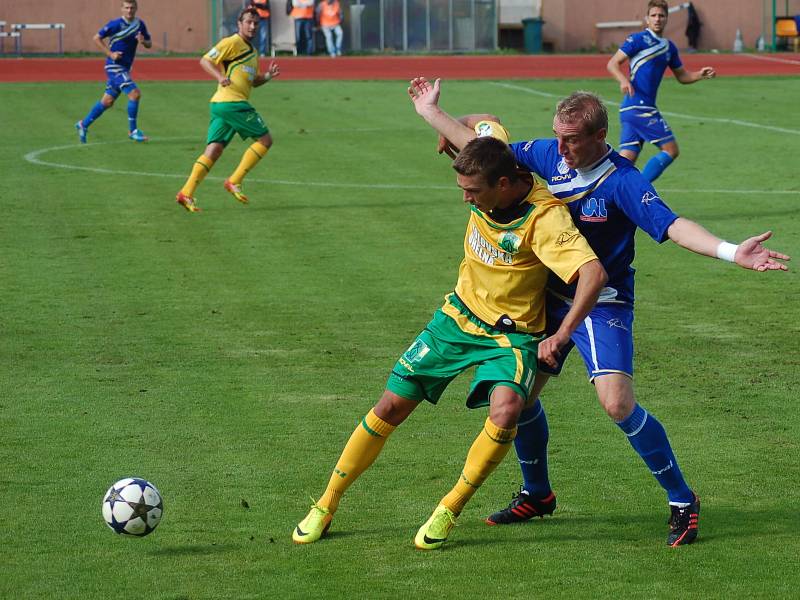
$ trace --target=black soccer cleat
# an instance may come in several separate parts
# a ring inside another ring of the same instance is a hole
[[[556,507],[556,498],[552,490],[548,496],[542,499],[532,497],[525,489],[520,489],[520,491],[506,508],[494,513],[484,520],[488,525],[511,524],[524,522],[536,517],[542,518],[546,515],[552,515]]]
[[[691,544],[696,538],[698,534],[698,527],[700,507],[700,498],[694,493],[694,500],[691,504],[685,507],[670,506],[671,514],[668,523],[670,527],[667,544],[672,547],[676,547],[682,545]]]

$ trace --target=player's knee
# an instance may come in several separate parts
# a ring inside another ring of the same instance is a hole
[[[396,426],[402,423],[413,411],[418,406],[419,402],[407,399],[387,390],[386,390],[374,408],[374,412],[379,418],[388,423]]]
[[[136,101],[140,100],[141,96],[141,92],[137,89],[135,89],[128,94],[128,98],[131,100]]]
[[[107,109],[113,106],[114,102],[115,102],[115,98],[111,96],[104,96],[101,100],[101,104]]]
[[[491,394],[489,416],[491,420],[496,426],[509,429],[515,427],[520,414],[525,404],[525,398],[509,386],[499,385],[494,388]]]
[[[603,407],[610,418],[616,422],[624,421],[632,412],[634,408],[634,402],[626,397],[621,396],[607,399],[603,402]]]

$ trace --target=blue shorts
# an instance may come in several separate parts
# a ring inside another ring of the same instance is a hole
[[[584,361],[591,382],[596,376],[618,372],[633,377],[633,307],[628,304],[598,304],[573,334],[567,346],[562,350],[558,368],[553,369],[540,361],[539,371],[552,375],[559,375],[570,350],[576,346]],[[548,295],[547,304],[547,330],[548,336],[557,330],[570,307],[565,303]]]
[[[114,98],[115,99],[123,92],[127,94],[131,93],[133,90],[138,89],[136,84],[131,78],[129,73],[126,69],[121,71],[111,72],[107,72],[108,79],[106,85],[105,93]]]
[[[620,115],[621,130],[619,150],[627,149],[639,151],[645,142],[653,144],[660,147],[676,138],[670,127],[657,109],[651,108],[630,107],[621,110]]]

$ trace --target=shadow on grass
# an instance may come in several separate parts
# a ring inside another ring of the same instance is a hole
[[[193,555],[209,555],[223,553],[240,549],[240,546],[235,544],[189,544],[177,546],[168,546],[152,550],[149,553],[155,556],[170,556]]]

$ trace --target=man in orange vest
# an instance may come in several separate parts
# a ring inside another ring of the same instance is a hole
[[[257,46],[261,55],[265,56],[271,54],[271,33],[270,10],[269,0],[264,0],[260,2],[251,1],[250,6],[256,9],[260,17],[258,42]]]
[[[292,9],[290,16],[294,19],[295,27],[296,47],[298,54],[312,55],[314,50],[313,35],[314,9],[314,0],[292,0]]]
[[[342,44],[343,32],[341,24],[342,22],[342,12],[339,0],[323,0],[316,6],[317,19],[324,35],[328,54],[332,57],[341,56],[342,52]]]

